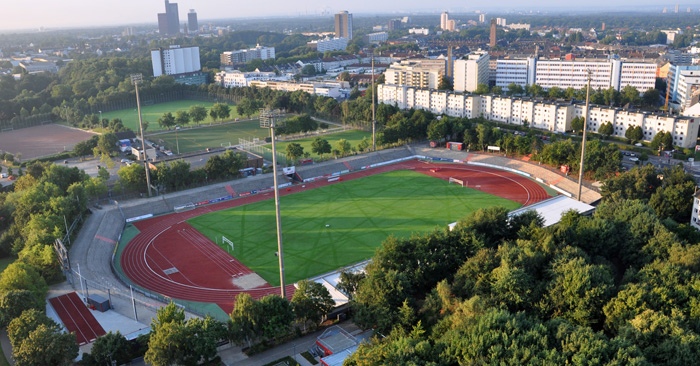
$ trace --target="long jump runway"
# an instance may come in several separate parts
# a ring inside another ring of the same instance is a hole
[[[227,313],[231,313],[236,296],[245,291],[257,299],[269,294],[278,294],[280,289],[271,285],[191,226],[185,220],[207,213],[272,198],[273,192],[252,195],[197,208],[189,211],[156,217],[134,223],[140,231],[123,250],[120,263],[126,276],[137,285],[167,297],[198,302],[215,303]],[[537,183],[527,178],[510,172],[478,166],[430,163],[414,160],[376,168],[358,171],[342,176],[342,180],[350,180],[394,170],[409,169],[446,180],[452,177],[465,181],[468,187],[527,205],[540,201],[549,197],[546,191]],[[280,191],[281,196],[336,183],[322,179]],[[287,297],[291,299],[294,291],[293,283],[286,286]]]

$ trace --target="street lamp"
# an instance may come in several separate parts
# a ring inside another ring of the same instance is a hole
[[[178,156],[180,154],[179,145],[178,132],[180,128],[180,126],[176,126],[175,130],[176,132],[176,140],[177,152]]]
[[[139,95],[138,90],[138,83],[143,80],[142,74],[131,74],[131,80],[135,87],[135,91],[136,95],[140,131],[142,148],[143,153],[144,165],[146,173],[146,179],[149,198],[152,194],[151,192],[150,175],[146,150],[146,146],[143,131],[142,118]]]
[[[275,198],[277,232],[278,250],[278,254],[280,271],[281,297],[286,299],[283,253],[283,248],[279,199],[279,194],[277,172],[275,136],[275,128],[279,127],[282,123],[282,111],[276,110],[260,109],[260,128],[269,128],[270,132],[272,147],[273,173],[274,194]]]
[[[590,87],[592,71],[588,68],[587,92],[586,97],[585,115],[583,131],[582,142],[582,146],[580,167],[579,178],[578,197],[578,201],[582,201],[582,187],[584,168],[585,149],[586,141],[586,137],[587,125],[589,121],[589,107]]]
[[[100,110],[99,112],[100,116],[100,120],[101,126],[103,131],[102,131],[104,134],[104,122],[102,116],[102,111]]]

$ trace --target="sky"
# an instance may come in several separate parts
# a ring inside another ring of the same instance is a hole
[[[157,22],[157,12],[164,12],[164,1],[158,0],[28,0],[16,1],[6,0],[0,9],[0,30],[14,29],[63,28],[78,28],[90,26],[106,26]],[[461,0],[442,0],[438,6],[424,0],[350,0],[268,0],[264,2],[233,0],[176,0],[179,5],[180,20],[184,23],[188,9],[196,9],[199,20],[252,17],[313,15],[324,11],[334,13],[340,10],[347,10],[353,13],[387,13],[406,14],[410,12],[430,12],[439,13],[443,11],[462,12],[478,10],[478,3]],[[534,10],[541,9],[562,9],[563,4],[576,4],[578,3],[559,0],[492,0],[484,11],[503,12],[514,9],[525,9],[525,4]],[[586,6],[592,7],[624,9],[626,7],[630,10],[650,7],[659,8],[666,6],[672,9],[675,3],[652,0],[587,0]],[[696,12],[700,5],[694,4],[693,7]],[[689,6],[681,4],[681,10]]]

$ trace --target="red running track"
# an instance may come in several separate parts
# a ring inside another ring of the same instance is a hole
[[[49,299],[52,306],[69,332],[76,334],[77,341],[79,345],[83,345],[93,341],[98,337],[106,333],[102,327],[75,292]]]
[[[281,290],[266,283],[255,288],[245,290],[233,284],[233,278],[252,273],[252,271],[184,221],[203,214],[272,198],[273,192],[252,195],[197,208],[189,211],[156,217],[134,223],[140,231],[125,248],[121,255],[121,266],[127,277],[139,286],[167,297],[199,302],[216,303],[227,313],[231,312],[236,296],[245,291],[257,299],[269,294],[278,294]],[[427,163],[414,160],[371,169],[362,170],[341,176],[341,180],[350,180],[394,170],[409,169],[446,180],[453,177],[467,181],[470,187],[527,205],[548,198],[546,191],[537,183],[525,177],[502,170],[466,165]],[[279,192],[281,196],[337,183],[322,179],[315,182],[297,185]],[[291,299],[295,287],[291,284],[286,286],[287,297]]]

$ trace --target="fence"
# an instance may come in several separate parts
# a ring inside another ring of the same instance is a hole
[[[53,123],[54,116],[50,113],[42,114],[30,116],[25,117],[17,116],[9,120],[0,121],[0,132],[6,132],[10,131],[14,129],[18,129],[32,127],[45,124]]]
[[[256,139],[250,140],[243,138],[239,138],[239,145],[240,149],[247,151],[252,152],[263,157],[265,160],[272,161],[272,150],[264,145],[268,144],[267,142]],[[277,151],[277,158],[278,164],[287,161],[286,155],[283,154]]]

